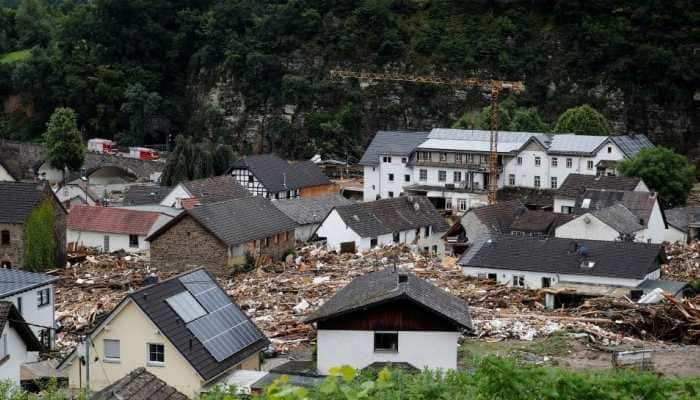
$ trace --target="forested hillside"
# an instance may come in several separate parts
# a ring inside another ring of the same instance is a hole
[[[452,125],[466,111],[479,110],[489,102],[479,91],[458,91],[448,88],[393,83],[374,84],[363,88],[356,82],[333,82],[327,72],[336,67],[371,70],[385,70],[453,76],[476,76],[525,81],[527,92],[513,99],[519,106],[534,107],[550,125],[565,108],[587,103],[604,112],[614,133],[647,133],[653,140],[690,154],[699,146],[700,101],[693,99],[699,86],[700,4],[695,0],[497,0],[491,1],[401,0],[0,0],[0,83],[0,97],[4,102],[0,131],[2,137],[24,140],[37,140],[54,108],[65,105],[76,110],[85,137],[115,137],[123,144],[164,143],[169,135],[187,134],[230,143],[240,152],[273,150],[289,157],[308,157],[320,151],[325,157],[357,156],[376,129],[423,129]]]

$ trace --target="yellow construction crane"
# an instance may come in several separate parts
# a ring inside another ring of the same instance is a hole
[[[488,202],[491,206],[496,203],[498,168],[498,155],[497,151],[499,119],[499,97],[502,90],[509,90],[516,94],[524,91],[524,84],[520,81],[505,81],[474,78],[445,78],[427,75],[415,75],[396,73],[380,73],[345,70],[330,70],[331,79],[342,79],[355,78],[359,80],[374,81],[388,81],[407,82],[462,87],[476,87],[490,92],[491,100],[491,121],[489,167],[488,198]]]

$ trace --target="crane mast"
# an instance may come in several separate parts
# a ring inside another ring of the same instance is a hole
[[[448,86],[478,88],[490,92],[491,102],[490,145],[488,169],[489,173],[488,190],[488,205],[496,204],[496,197],[498,186],[498,139],[499,117],[499,98],[502,91],[507,90],[517,94],[524,91],[524,84],[520,81],[506,81],[483,79],[473,77],[455,78],[448,78],[429,75],[417,75],[397,73],[383,73],[347,70],[330,70],[331,79],[341,79],[355,78],[359,80],[376,81],[390,81],[440,85]]]

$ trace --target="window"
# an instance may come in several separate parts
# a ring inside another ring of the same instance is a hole
[[[524,287],[525,285],[525,276],[523,275],[513,275],[513,286],[520,287]]]
[[[16,307],[20,315],[21,314],[22,314],[23,309],[22,311],[23,306],[22,297],[17,297],[17,302]]]
[[[460,199],[458,200],[459,210],[462,211],[467,211],[467,199]]]
[[[392,162],[392,158],[389,156],[384,156],[383,158],[383,162],[386,163],[390,163]]]
[[[460,182],[461,182],[461,172],[459,171],[454,171],[453,174],[453,180],[455,183]]]
[[[164,364],[164,344],[158,344],[150,343],[146,346],[148,346],[148,364]]]
[[[549,277],[543,277],[542,280],[542,288],[547,288],[551,287],[551,278]]]
[[[132,248],[138,248],[139,246],[139,240],[138,235],[129,235],[129,246]]]
[[[394,192],[393,191],[389,191],[388,193],[388,197],[391,198],[395,197],[394,196]]]
[[[457,153],[454,155],[455,159],[455,163],[462,163],[463,157],[461,153]]]
[[[551,167],[557,167],[558,165],[558,159],[555,157],[554,156],[551,160]]]
[[[48,349],[52,348],[51,347],[51,338],[50,329],[48,328],[44,328],[39,331],[39,340],[43,348]]]
[[[592,170],[594,168],[594,164],[593,160],[588,160],[587,163],[587,169]]]
[[[2,231],[0,235],[1,239],[0,240],[1,245],[6,246],[6,245],[10,245],[10,234],[9,230],[2,230]]]
[[[370,247],[373,248],[377,246],[378,244],[378,239],[375,237],[370,240]]]
[[[478,279],[481,280],[486,280],[487,278],[487,273],[478,273],[477,276]]]
[[[103,347],[104,361],[108,362],[111,361],[120,361],[120,341],[113,339],[103,339]]]
[[[402,157],[401,159],[401,163],[404,164],[408,163],[407,162],[407,158],[406,157]]]
[[[398,332],[375,332],[374,337],[374,352],[398,352]]]
[[[492,281],[495,282],[497,281],[497,274],[493,273],[489,273],[487,276],[487,279]]]
[[[571,158],[567,158],[566,161],[566,168],[572,168],[572,160]]]
[[[393,231],[393,242],[395,243],[399,243],[400,241],[400,233],[399,231],[395,231],[394,233]]]
[[[445,209],[448,210],[452,209],[453,204],[452,203],[452,198],[446,198],[445,201]]]
[[[438,247],[437,245],[433,245],[432,248],[433,254],[437,254],[438,252]]]
[[[270,237],[266,237],[264,240],[264,246],[267,247],[270,245]]]
[[[254,182],[254,178],[253,175],[249,175],[248,177],[248,181],[249,183],[253,183]]]
[[[539,157],[535,157],[535,165],[536,167],[540,167],[541,165],[541,158]]]
[[[609,146],[607,148],[607,153],[610,153],[608,154],[612,153],[612,148],[613,147]]]
[[[446,161],[447,159],[447,153],[443,152],[444,153],[440,153],[440,161]]]
[[[561,206],[561,213],[569,214],[572,213],[572,207],[570,206]]]
[[[428,180],[427,179],[427,171],[426,169],[423,169],[419,170],[419,180],[424,181]]]
[[[522,157],[518,156],[520,157],[517,157],[517,165],[521,165],[523,164],[523,160]]]
[[[540,180],[540,176],[534,176],[534,187],[536,188],[540,188],[541,185]]]
[[[49,305],[51,301],[50,296],[50,288],[46,288],[41,290],[40,289],[37,293],[38,299],[38,306],[40,307],[44,306]]]
[[[509,174],[508,179],[508,184],[512,186],[516,185],[515,184],[515,175],[513,174]]]
[[[394,181],[394,175],[395,174],[391,173],[389,174],[388,175],[388,180],[390,181]]]
[[[404,177],[404,181],[406,182],[410,182],[411,176],[409,174],[405,174]]]
[[[557,189],[558,184],[558,180],[557,177],[551,177],[550,180],[550,185],[552,189]]]
[[[371,186],[373,191],[374,190],[376,189],[376,186],[374,185]]]
[[[424,229],[424,237],[427,238],[429,237],[430,233],[430,226],[425,226]]]
[[[432,158],[432,153],[430,152],[418,152],[418,160],[421,161],[421,160],[426,161],[430,161]]]
[[[447,181],[446,180],[446,171],[442,170],[439,170],[438,173],[438,181],[443,182]]]

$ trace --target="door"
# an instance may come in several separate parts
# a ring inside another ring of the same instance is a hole
[[[109,237],[108,235],[105,235],[103,239],[103,248],[106,253],[110,252],[110,248]]]
[[[343,253],[355,253],[355,243],[354,241],[352,242],[342,242],[340,245],[340,252]]]

